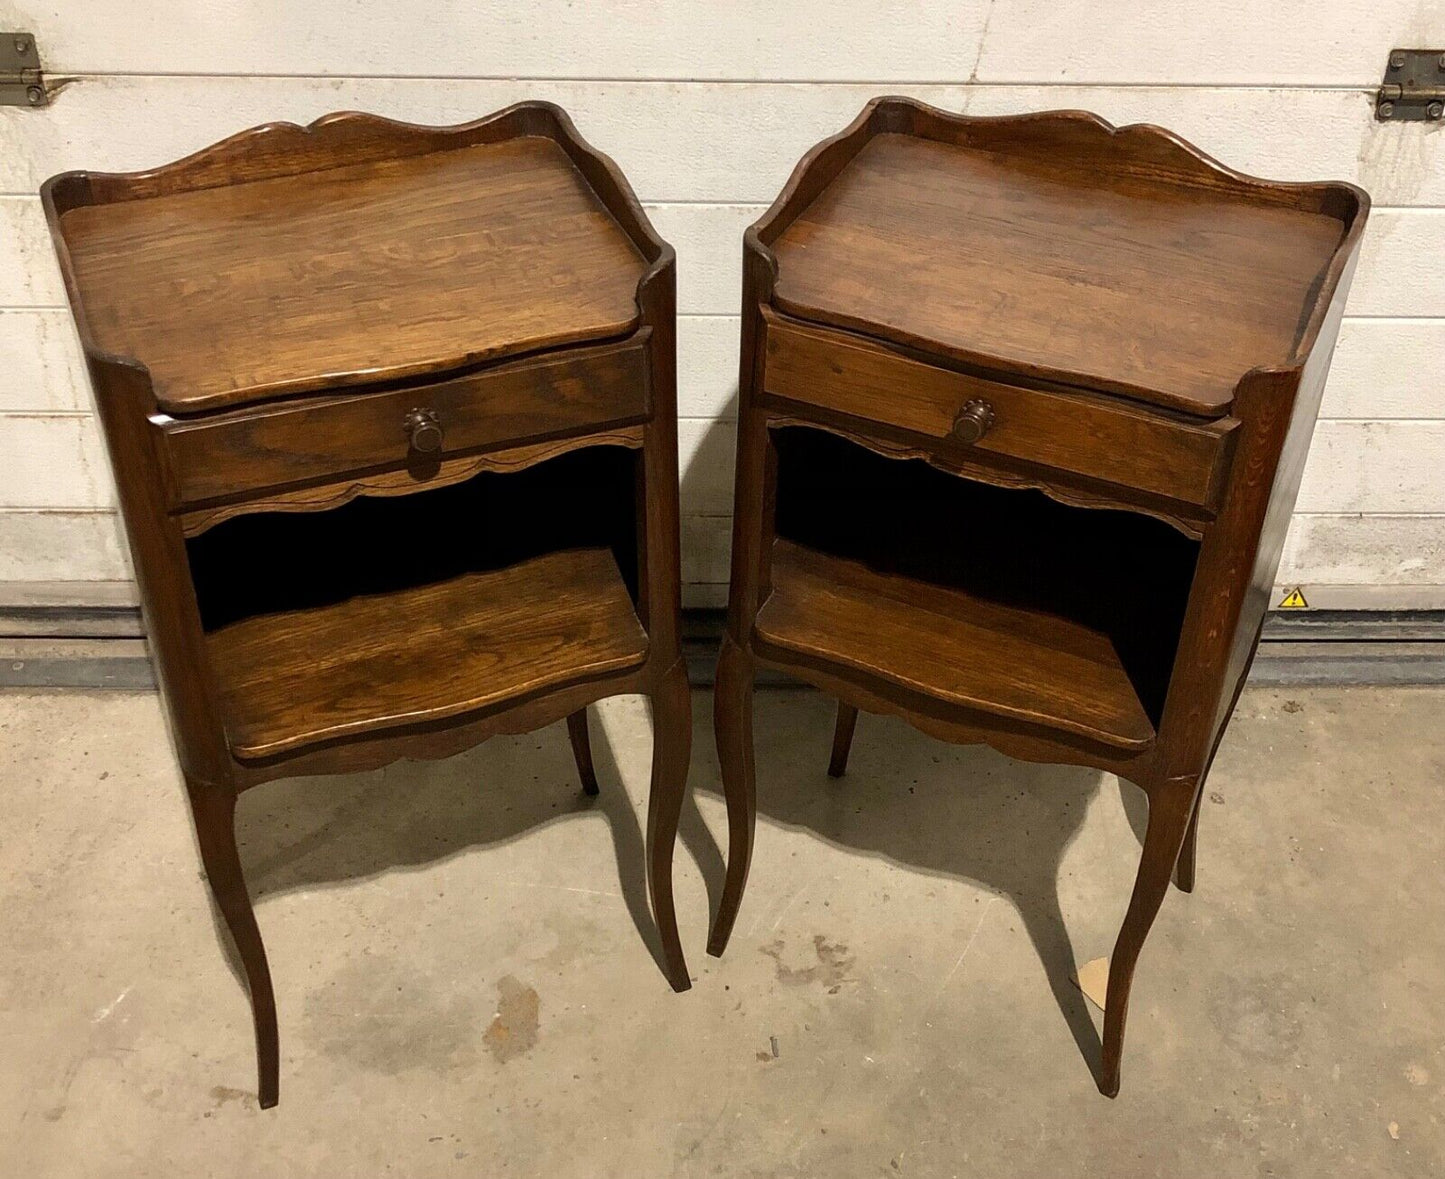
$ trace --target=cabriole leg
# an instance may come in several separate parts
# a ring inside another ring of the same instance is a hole
[[[593,765],[590,744],[587,709],[583,708],[567,716],[568,733],[582,788],[586,795],[595,796],[600,792]]]
[[[228,788],[188,779],[187,785],[206,877],[216,903],[226,923],[242,963],[250,994],[257,1046],[259,1104],[263,1109],[277,1105],[279,1089],[279,1050],[275,1000],[265,950],[241,868],[235,840],[234,825],[236,795]]]
[[[1165,783],[1150,793],[1148,825],[1135,887],[1110,963],[1106,1002],[1099,1091],[1112,1098],[1119,1092],[1121,1056],[1130,991],[1139,954],[1167,890],[1184,839],[1195,797],[1194,781],[1175,779]]]
[[[709,954],[720,956],[728,943],[739,909],[749,869],[756,821],[756,796],[752,724],[753,666],[751,655],[735,643],[730,634],[725,634],[719,657],[714,700],[715,733],[729,825],[729,848],[725,884],[707,947]]]
[[[828,772],[829,776],[836,778],[842,777],[845,773],[856,724],[858,709],[840,700],[837,712],[832,750]]]
[[[672,871],[674,847],[685,793],[691,742],[691,700],[685,662],[680,657],[662,677],[652,694],[654,741],[646,846],[649,892],[662,946],[668,980],[675,991],[682,992],[690,988],[690,980],[681,946],[675,914]]]
[[[1196,856],[1198,826],[1203,795],[1201,791],[1195,801],[1185,833],[1174,875],[1175,883],[1181,891],[1192,892],[1195,884]]]

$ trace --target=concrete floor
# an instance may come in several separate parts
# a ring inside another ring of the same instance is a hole
[[[1143,796],[1091,771],[1013,763],[986,750],[947,748],[890,720],[862,717],[847,779],[825,778],[832,704],[807,690],[758,694],[760,827],[750,889],[726,959],[703,954],[709,899],[720,883],[723,824],[707,694],[697,694],[692,810],[677,870],[681,926],[696,986],[680,997],[669,992],[636,926],[648,930],[639,827],[650,746],[645,706],[634,698],[608,702],[592,718],[602,798],[580,795],[561,725],[440,763],[405,763],[371,775],[260,786],[241,802],[242,847],[277,983],[282,1045],[281,1107],[258,1111],[248,1009],[219,943],[155,697],[126,694],[0,694],[0,1175],[643,1176],[1425,1176],[1445,1170],[1445,723],[1445,689],[1247,691],[1207,789],[1197,893],[1169,895],[1136,980],[1121,1098],[1100,1098],[1091,1075],[1099,1019],[1070,981],[1074,965],[1109,953],[1137,863]]]

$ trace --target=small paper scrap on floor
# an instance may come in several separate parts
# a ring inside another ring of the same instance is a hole
[[[1397,1122],[1391,1121],[1388,1125],[1387,1129],[1390,1137],[1394,1140],[1399,1140],[1399,1126]]]
[[[1076,982],[1083,993],[1101,1012],[1105,1010],[1109,967],[1109,959],[1105,957],[1095,959],[1079,967],[1076,974]]]

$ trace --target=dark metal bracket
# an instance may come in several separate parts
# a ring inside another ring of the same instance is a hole
[[[49,101],[37,46],[33,35],[27,32],[8,32],[0,32],[0,105],[19,106],[36,108],[47,106]]]
[[[1385,72],[1376,97],[1375,112],[1377,121],[1440,121],[1445,114],[1445,50],[1397,49],[1390,50]]]

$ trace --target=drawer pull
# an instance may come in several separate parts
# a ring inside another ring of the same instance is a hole
[[[972,445],[981,440],[994,424],[995,418],[993,407],[987,400],[973,399],[966,403],[955,419],[952,428],[952,434],[955,439],[966,445]]]
[[[442,426],[435,412],[431,409],[418,407],[410,410],[404,420],[404,428],[412,448],[421,453],[433,453],[441,450],[443,438]]]

